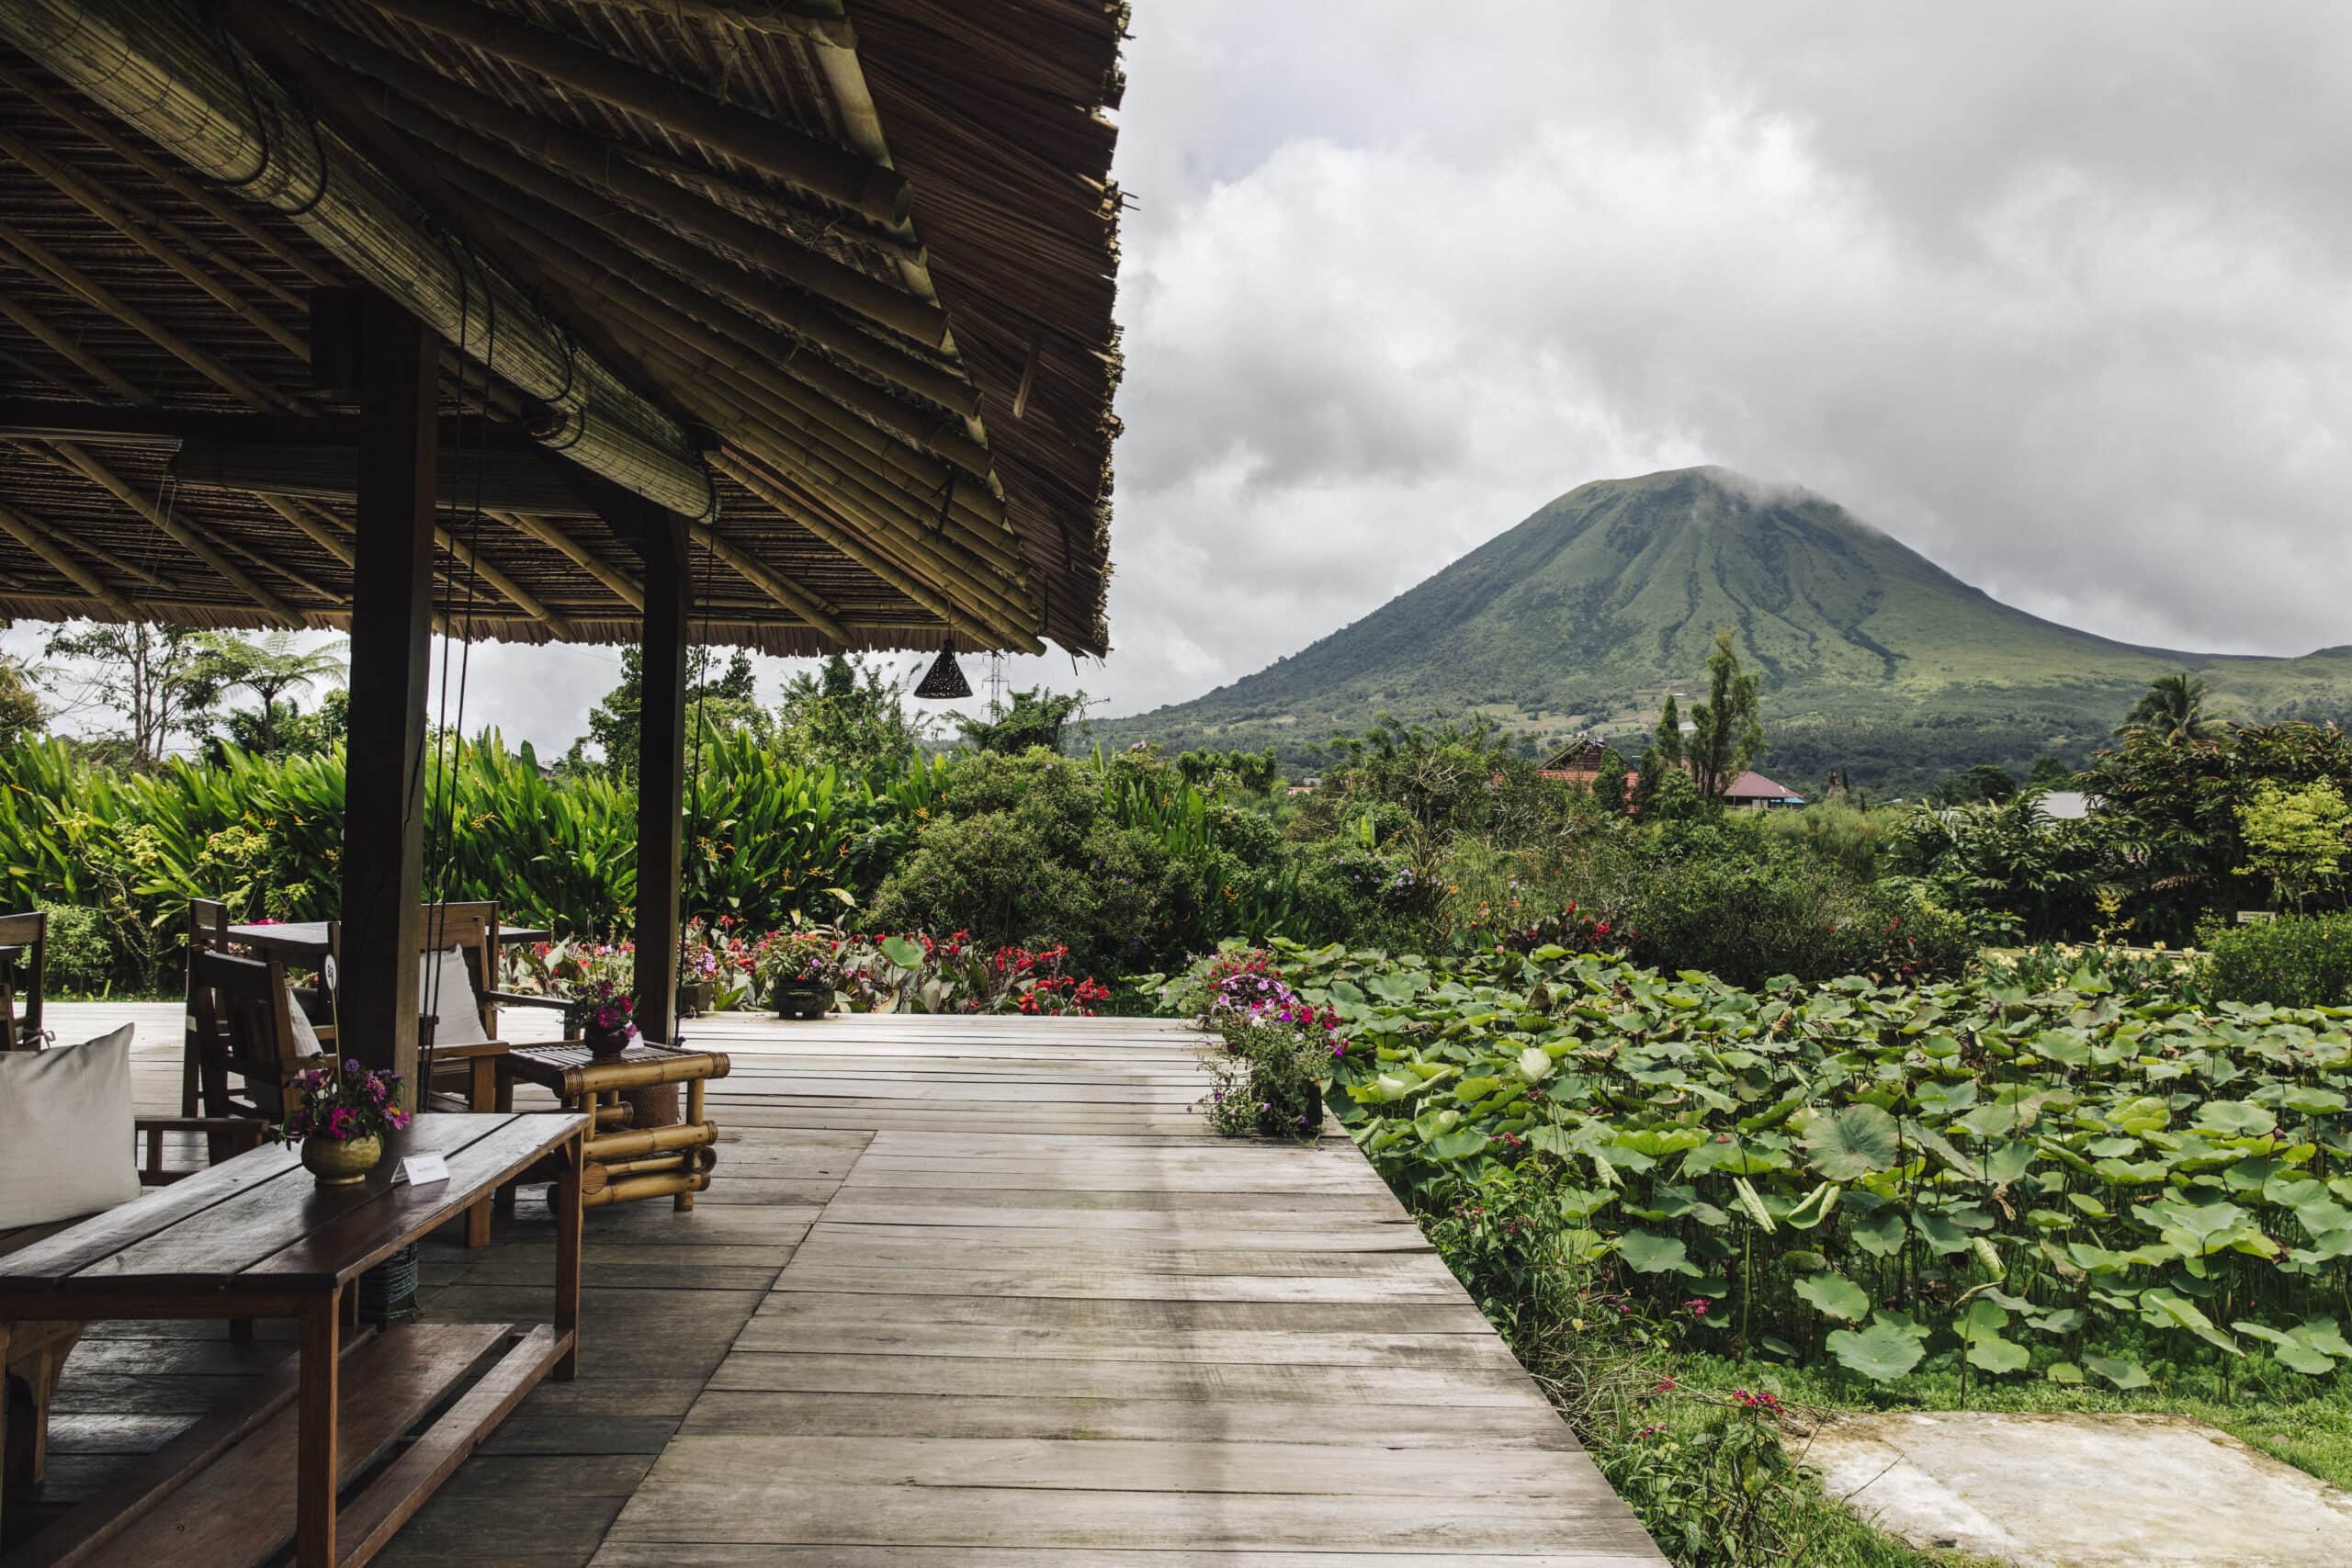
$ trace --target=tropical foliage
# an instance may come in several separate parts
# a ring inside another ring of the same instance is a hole
[[[0,754],[0,901],[12,908],[73,904],[101,911],[113,946],[112,976],[127,986],[153,989],[169,968],[189,897],[221,897],[237,919],[323,919],[336,909],[344,773],[342,753],[270,760],[229,749],[213,767],[176,759],[149,771],[115,771],[52,740]],[[710,738],[693,792],[685,881],[687,908],[764,925],[787,924],[796,909],[833,914],[872,892],[944,785],[946,764],[910,765],[904,772],[850,777],[775,761],[745,734]],[[528,748],[509,751],[493,735],[429,755],[426,796],[428,889],[437,897],[498,899],[509,922],[545,925],[565,934],[609,933],[628,924],[636,899],[635,795],[602,773],[549,776]]]
[[[2324,910],[2345,908],[2349,892],[2342,873],[2352,829],[2352,739],[2338,728],[2299,723],[2217,727],[2200,738],[2135,722],[2079,776],[2078,785],[2098,806],[2087,818],[2061,821],[2046,813],[2040,791],[2028,789],[2006,803],[1919,809],[1890,835],[1889,868],[1921,880],[1937,901],[1962,916],[1987,940],[2113,939],[2185,945],[2207,920],[2243,909]]]

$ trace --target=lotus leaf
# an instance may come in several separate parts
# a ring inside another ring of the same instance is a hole
[[[1892,1382],[1910,1372],[1923,1358],[1926,1351],[1919,1337],[1906,1327],[1895,1325],[1883,1314],[1877,1314],[1867,1327],[1858,1330],[1838,1330],[1828,1334],[1824,1344],[1842,1365],[1876,1382]]]
[[[2149,1386],[2152,1381],[2138,1362],[2127,1359],[2100,1357],[2087,1357],[2083,1364],[2087,1371],[2109,1382],[2119,1390],[2127,1392]]]
[[[1839,1274],[1825,1273],[1799,1279],[1792,1287],[1796,1294],[1830,1317],[1850,1322],[1860,1322],[1871,1310],[1870,1297],[1862,1288]]]
[[[1647,1274],[1672,1272],[1696,1277],[1702,1271],[1689,1260],[1684,1242],[1678,1238],[1663,1236],[1645,1231],[1630,1231],[1621,1236],[1617,1243],[1619,1254],[1628,1265],[1638,1272]]]
[[[1894,1166],[1898,1155],[1898,1127],[1895,1118],[1875,1105],[1856,1104],[1815,1119],[1804,1131],[1804,1144],[1812,1153],[1811,1164],[1823,1176],[1834,1181],[1850,1181]]]
[[[2213,1100],[2200,1107],[2196,1119],[2198,1126],[2226,1136],[2242,1137],[2260,1137],[2271,1132],[2277,1125],[2276,1116],[2265,1107],[2244,1100]]]

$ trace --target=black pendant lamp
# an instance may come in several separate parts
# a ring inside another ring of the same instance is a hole
[[[973,691],[952,649],[944,648],[915,689],[915,696],[934,700],[968,698],[973,694]]]

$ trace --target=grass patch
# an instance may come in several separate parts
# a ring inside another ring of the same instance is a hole
[[[2339,1487],[2352,1488],[2352,1392],[2340,1377],[2315,1381],[2281,1369],[2251,1369],[2225,1384],[2211,1367],[2158,1364],[2151,1368],[2157,1386],[2125,1395],[2090,1386],[2067,1387],[2042,1382],[1989,1383],[1973,1377],[1964,1391],[1954,1370],[1922,1368],[1892,1393],[1829,1369],[1772,1365],[1688,1352],[1672,1359],[1678,1380],[1686,1387],[1719,1396],[1739,1387],[1770,1392],[1792,1406],[1821,1411],[1967,1410],[2003,1412],[2181,1416],[2214,1425],[2257,1450]]]

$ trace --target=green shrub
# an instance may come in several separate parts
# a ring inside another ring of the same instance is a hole
[[[2217,999],[2291,1007],[2342,1006],[2352,1002],[2352,914],[2285,918],[2254,925],[2214,929],[2208,940],[2209,952],[2199,975],[2199,987]]]
[[[1965,969],[1974,949],[1962,922],[1928,903],[1857,880],[1832,864],[1803,858],[1786,861],[1747,860],[1718,852],[1664,861],[1652,868],[1615,913],[1639,961],[1668,971],[1705,970],[1735,985],[1756,986],[1782,974],[1814,984],[1849,974],[1874,975],[1889,982],[1955,976]]]
[[[51,992],[96,993],[107,990],[114,976],[116,954],[108,939],[105,919],[98,909],[85,907],[52,905],[45,907],[49,915],[46,957],[46,987]]]
[[[1901,808],[1883,807],[1868,810],[1836,802],[1819,802],[1796,810],[1774,809],[1757,814],[1764,839],[1777,846],[1798,849],[1814,857],[1833,863],[1865,880],[1879,875],[1889,854],[1888,831],[1909,815]]]
[[[2186,954],[2134,952],[2121,947],[2096,944],[2075,947],[2047,943],[2010,953],[1980,953],[1980,965],[1984,978],[1996,984],[2018,987],[2036,995],[2097,982],[2111,987],[2117,993],[2132,996],[2154,995],[2204,996],[2199,971]]]
[[[1224,902],[1226,862],[1212,839],[1180,845],[1192,854],[1170,852],[1168,835],[1115,819],[1100,770],[1039,749],[1018,756],[982,754],[958,759],[939,795],[940,814],[916,833],[910,849],[886,875],[862,923],[876,931],[967,931],[980,945],[1066,945],[1076,971],[1113,976],[1208,948],[1217,932],[1209,930],[1212,909]]]

